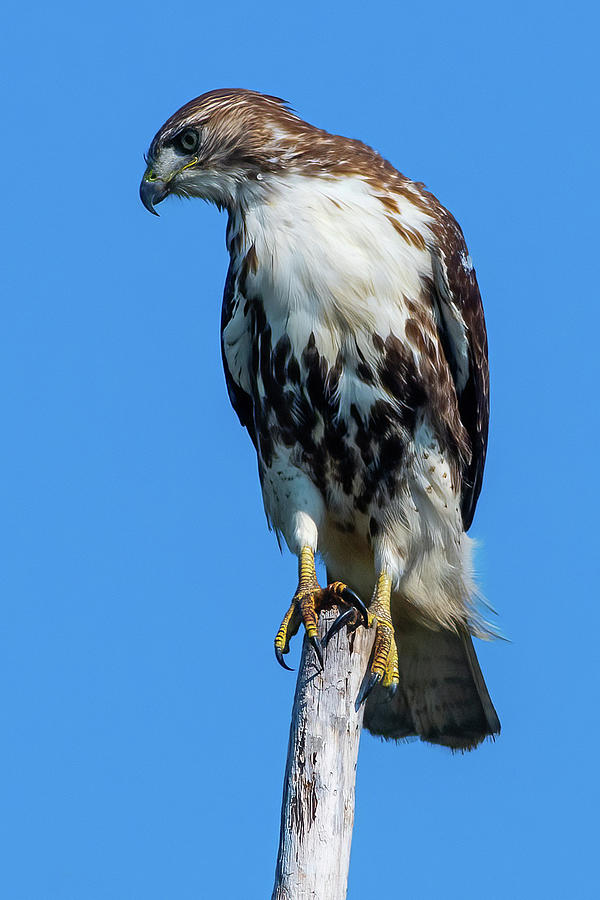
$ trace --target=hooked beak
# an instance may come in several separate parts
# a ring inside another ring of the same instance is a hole
[[[169,193],[168,185],[163,181],[159,179],[148,180],[148,171],[142,179],[140,186],[140,198],[145,208],[151,213],[158,216],[154,206],[166,198]]]

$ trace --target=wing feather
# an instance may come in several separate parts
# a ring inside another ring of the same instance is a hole
[[[222,308],[221,323],[221,353],[227,389],[230,400],[242,426],[246,428],[258,453],[257,436],[254,415],[254,406],[251,396],[235,381],[228,364],[225,352],[224,339],[225,330],[232,318],[239,299],[235,295],[234,284],[235,280],[232,271],[232,265],[230,264],[225,284]]]
[[[441,342],[455,383],[460,418],[470,440],[472,457],[462,472],[461,510],[465,531],[471,526],[482,484],[487,445],[489,418],[489,376],[486,328],[481,298],[475,272],[471,262],[461,229],[450,213],[440,206],[437,215],[437,225],[434,229],[437,239],[434,257],[434,302],[437,308],[437,324]]]

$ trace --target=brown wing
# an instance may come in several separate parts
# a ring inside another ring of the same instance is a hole
[[[224,330],[231,319],[237,302],[234,293],[234,281],[231,264],[227,274],[224,291],[221,320],[221,348],[223,365],[227,389],[230,401],[240,421],[241,425],[247,429],[255,447],[258,452],[257,438],[254,417],[254,407],[251,396],[239,386],[234,379],[228,366],[224,350],[223,339]]]
[[[489,377],[486,328],[482,303],[476,278],[461,229],[449,212],[439,205],[437,211],[437,222],[433,229],[438,241],[434,260],[435,296],[439,334],[456,388],[460,417],[471,443],[471,459],[462,471],[462,519],[466,531],[471,525],[482,484],[487,445],[489,414]]]

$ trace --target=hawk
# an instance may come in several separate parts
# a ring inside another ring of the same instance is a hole
[[[486,626],[477,611],[469,530],[481,488],[488,434],[489,398],[486,327],[475,273],[459,224],[422,184],[409,180],[365,143],[322,131],[299,118],[283,100],[241,88],[210,91],[186,104],[167,120],[151,142],[139,193],[148,211],[170,194],[207,200],[228,212],[226,240],[230,258],[222,309],[222,356],[230,401],[255,445],[266,514],[271,526],[299,560],[298,586],[275,640],[276,656],[283,665],[291,638],[303,624],[322,664],[322,648],[317,633],[319,610],[336,601],[343,610],[330,631],[362,624],[375,630],[374,648],[357,703],[365,702],[364,725],[371,733],[394,739],[412,737],[466,751],[501,729],[478,663],[470,635],[486,636]],[[317,552],[326,563],[329,584],[322,588],[314,571]]]

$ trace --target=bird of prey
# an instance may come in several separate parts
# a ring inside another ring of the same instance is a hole
[[[474,651],[471,635],[486,636],[486,626],[477,611],[469,530],[481,488],[488,433],[489,399],[486,328],[476,275],[459,225],[423,184],[411,181],[363,142],[328,133],[303,121],[281,99],[242,89],[219,89],[201,95],[171,115],[151,142],[139,194],[148,211],[170,194],[207,200],[228,212],[226,240],[230,258],[222,309],[222,355],[230,401],[256,447],[265,510],[269,523],[299,560],[298,586],[275,639],[276,656],[283,665],[290,640],[302,623],[322,662],[322,648],[317,633],[319,611],[334,601],[343,610],[332,628],[365,626],[375,629],[374,648],[357,702],[365,702],[364,725],[373,734],[396,739],[414,736],[458,750],[468,750],[501,730]],[[314,571],[317,552],[325,560],[329,585],[321,587]]]

